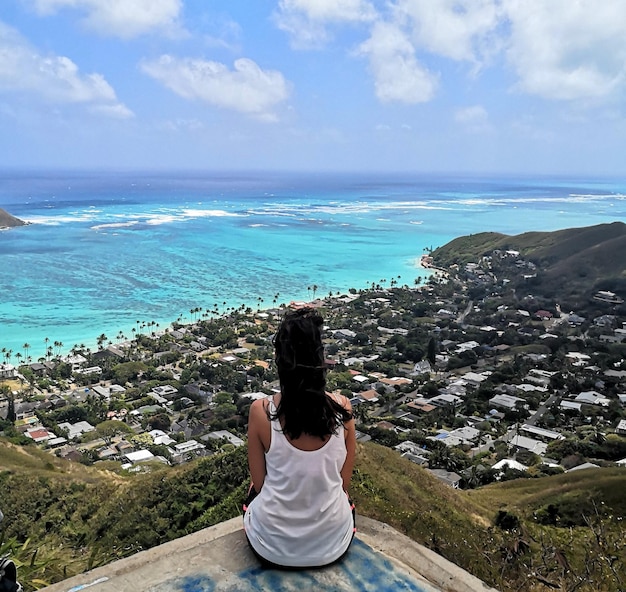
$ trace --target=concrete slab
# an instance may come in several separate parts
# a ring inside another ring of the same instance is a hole
[[[312,590],[330,590],[338,592],[497,592],[478,579],[385,524],[357,515],[357,536],[345,558],[339,563],[325,568],[296,571],[262,569],[248,546],[242,528],[242,518],[236,518],[44,588],[45,592],[198,592],[250,592],[270,590],[274,592],[302,592]]]

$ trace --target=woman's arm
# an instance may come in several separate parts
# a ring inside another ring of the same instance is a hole
[[[356,448],[356,436],[355,423],[354,419],[351,419],[344,423],[344,432],[347,455],[343,466],[341,470],[341,474],[343,483],[343,488],[347,493],[350,484],[355,460]],[[352,412],[352,407],[350,402],[346,397],[342,397],[341,403],[348,411]]]
[[[264,403],[264,399],[259,399],[254,401],[250,408],[248,427],[248,464],[252,482],[256,491],[260,492],[263,485],[266,474],[265,453],[269,444],[268,438],[270,426]]]

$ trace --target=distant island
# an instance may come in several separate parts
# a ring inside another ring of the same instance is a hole
[[[15,227],[22,226],[30,224],[18,218],[13,216],[4,210],[5,209],[0,208],[0,229],[10,228]]]

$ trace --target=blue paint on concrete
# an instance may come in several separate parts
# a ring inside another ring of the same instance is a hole
[[[257,565],[253,566],[234,574],[225,574],[217,581],[207,574],[199,573],[163,582],[153,592],[265,592],[270,589],[274,592],[302,592],[312,590],[332,590],[339,592],[425,592],[425,588],[413,578],[411,574],[395,565],[381,554],[376,552],[362,541],[355,539],[348,553],[342,561],[331,567],[296,571],[264,569]]]
[[[202,575],[195,575],[193,576],[188,576],[175,582],[176,588],[167,588],[167,581],[163,585],[163,590],[169,589],[170,590],[180,592],[215,592],[215,584],[212,579]]]

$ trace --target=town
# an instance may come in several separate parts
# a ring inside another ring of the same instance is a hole
[[[397,450],[398,454],[427,469],[451,487],[472,488],[498,480],[535,477],[601,466],[626,465],[626,322],[622,298],[607,290],[598,290],[580,310],[562,311],[557,292],[551,301],[509,288],[533,276],[535,265],[515,251],[496,251],[480,260],[446,268],[435,268],[432,256],[422,256],[422,266],[430,267],[428,279],[417,278],[410,287],[401,277],[377,280],[365,289],[317,297],[318,286],[310,286],[311,302],[289,305],[318,307],[324,317],[328,391],[339,391],[352,400],[359,441],[372,440]],[[253,400],[279,390],[271,340],[286,306],[278,305],[279,293],[270,308],[236,308],[196,308],[164,330],[152,322],[138,322],[131,339],[120,332],[114,339],[100,334],[96,351],[76,344],[67,355],[61,355],[62,342],[45,340],[46,355],[34,362],[25,343],[23,354],[3,348],[0,366],[0,435],[19,445],[39,446],[60,457],[87,464],[99,463],[113,471],[146,472],[156,464],[179,464],[245,444],[248,408]]]

